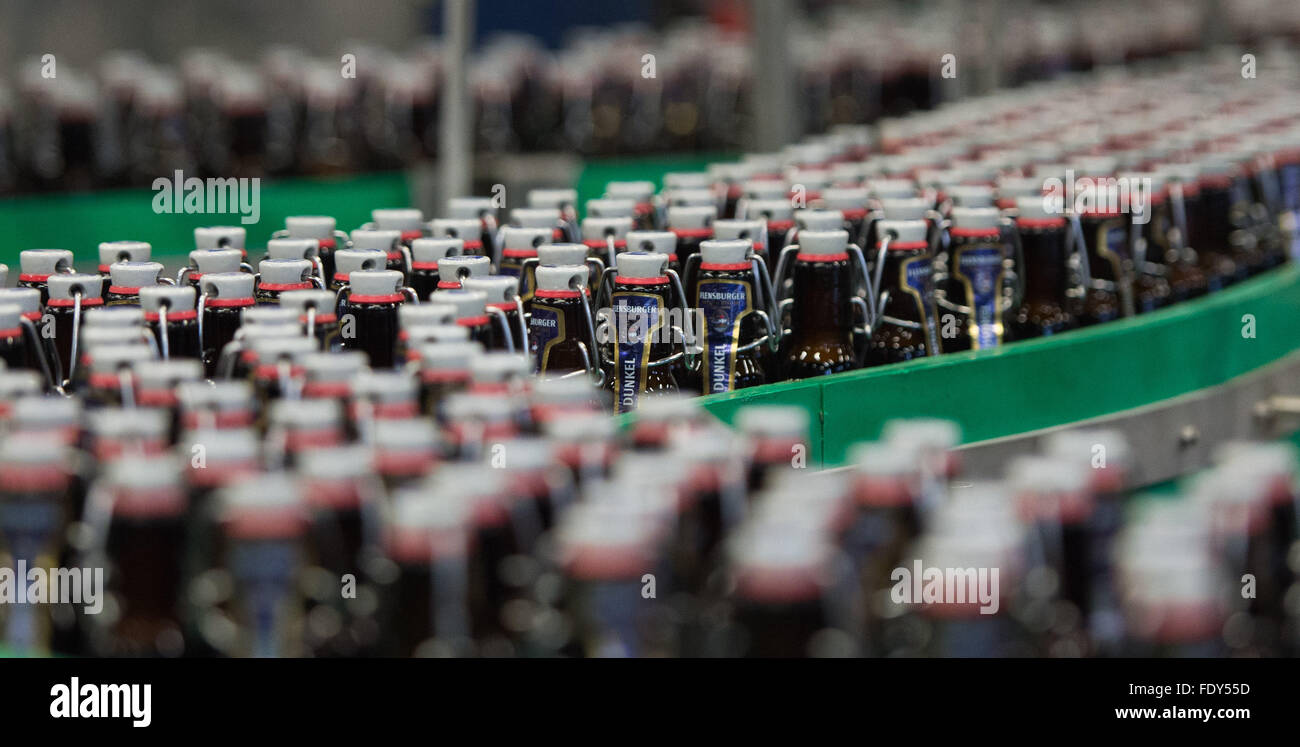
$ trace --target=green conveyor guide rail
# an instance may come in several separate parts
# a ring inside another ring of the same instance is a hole
[[[904,417],[945,417],[961,424],[964,443],[983,441],[1107,415],[1223,384],[1300,349],[1300,267],[1283,267],[1211,295],[1144,315],[1050,337],[1008,344],[991,350],[966,352],[801,381],[772,384],[703,398],[705,408],[729,422],[740,407],[751,404],[798,405],[812,415],[811,461],[827,467],[843,464],[852,443],[877,438],[885,420]]]

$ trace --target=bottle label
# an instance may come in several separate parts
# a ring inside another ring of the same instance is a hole
[[[967,248],[958,249],[956,253],[956,275],[964,287],[968,306],[972,309],[972,317],[969,322],[971,330],[973,350],[996,346],[1000,343],[1003,332],[998,313],[1004,280],[1003,253],[1000,245],[977,245]]]
[[[550,351],[566,338],[564,313],[555,307],[534,303],[529,323],[529,351],[534,363],[533,370],[535,374],[545,372],[548,367]]]
[[[741,325],[744,319],[752,310],[753,289],[750,281],[734,280],[706,280],[699,283],[697,291],[697,305],[702,310],[706,325],[704,345],[704,393],[730,392],[734,387],[737,349],[741,343]]]
[[[621,291],[613,294],[612,300],[615,373],[615,407],[617,412],[629,412],[636,409],[640,393],[645,392],[651,349],[651,341],[657,337],[663,321],[663,300],[658,294],[627,291]]]
[[[916,311],[916,318],[925,330],[927,346],[930,346],[931,355],[936,354],[937,331],[935,327],[936,321],[931,314],[927,313],[929,305],[934,297],[933,282],[933,261],[927,256],[919,256],[902,261],[899,270],[899,288],[914,300]]]

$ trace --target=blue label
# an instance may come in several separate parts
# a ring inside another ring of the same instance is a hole
[[[1000,246],[977,246],[957,250],[957,274],[967,288],[967,305],[973,310],[970,324],[974,327],[973,348],[978,349],[996,346],[1000,342],[1001,330],[998,321],[998,308],[1002,292],[1003,255]]]
[[[900,267],[900,287],[912,297],[916,307],[916,318],[921,323],[927,334],[927,346],[935,346],[937,338],[934,318],[928,312],[929,302],[933,297],[933,262],[928,256],[921,256],[905,260]],[[937,354],[937,350],[931,348],[930,355]]]
[[[744,317],[752,310],[752,289],[749,281],[731,280],[708,280],[699,282],[697,293],[697,305],[703,312],[706,326],[704,345],[704,392],[711,393],[731,391],[734,387],[736,360],[736,351],[740,343],[740,326]]]
[[[534,363],[533,373],[540,373],[546,369],[550,350],[565,338],[563,314],[558,309],[535,303],[532,307],[529,324],[529,351]]]
[[[614,327],[615,373],[616,396],[615,407],[617,412],[629,412],[636,409],[639,396],[645,389],[652,338],[657,334],[662,322],[663,300],[658,294],[621,291],[612,295],[612,322]]]

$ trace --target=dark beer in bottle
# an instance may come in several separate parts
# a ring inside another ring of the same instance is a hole
[[[405,273],[406,269],[405,255],[403,251],[405,247],[401,240],[402,232],[395,230],[367,229],[355,229],[351,235],[351,246],[353,250],[371,250],[380,251],[385,254],[385,268]]]
[[[825,232],[803,231],[799,238],[799,248],[793,263],[791,293],[793,300],[790,310],[790,334],[782,340],[779,362],[786,379],[800,379],[846,371],[855,368],[853,304],[854,291],[853,272],[847,248],[848,232],[841,230]]]
[[[375,249],[361,249],[349,248],[336,250],[335,257],[335,271],[329,287],[330,291],[337,291],[348,283],[352,272],[364,270],[378,270],[385,269],[387,262],[386,252]]]
[[[412,241],[411,247],[412,257],[412,268],[407,280],[409,286],[414,289],[420,301],[427,301],[430,295],[437,289],[440,278],[439,262],[448,257],[460,255],[463,250],[463,240],[455,238],[419,238]]]
[[[1007,322],[1009,338],[1015,340],[1058,334],[1076,327],[1080,299],[1071,276],[1071,230],[1063,213],[1061,200],[1043,196],[1017,197],[1015,204],[1017,211],[1016,224],[1025,265],[1023,269],[1024,285],[1022,302],[1013,312]]]
[[[537,288],[532,302],[529,323],[529,354],[533,361],[533,371],[544,378],[563,376],[570,373],[591,370],[596,365],[594,349],[590,349],[592,322],[588,315],[589,304],[584,298],[588,275],[586,265],[542,265],[537,268]]]
[[[674,351],[671,329],[667,328],[668,310],[674,308],[672,286],[667,271],[670,255],[662,252],[646,252],[638,249],[619,255],[611,299],[611,316],[601,321],[602,329],[613,334],[606,385],[613,392],[616,412],[629,412],[637,408],[643,395],[678,392],[673,367],[664,363]],[[672,234],[664,233],[668,241],[676,240]]]
[[[518,291],[519,283],[517,278],[506,276],[487,276],[485,277],[467,277],[461,282],[461,287],[468,290],[485,292],[487,299],[486,309],[492,314],[502,314],[497,319],[497,323],[504,323],[515,351],[524,351],[526,343],[524,312],[527,307],[520,299]]]
[[[68,379],[72,372],[74,341],[84,321],[86,311],[103,305],[103,287],[105,282],[103,276],[75,273],[54,275],[48,283],[49,298],[46,304],[46,311],[54,320],[54,344],[63,376]]]
[[[137,262],[129,261],[115,263],[110,269],[110,283],[105,296],[105,305],[110,306],[130,305],[138,307],[140,288],[159,284],[164,267],[160,262]]]
[[[499,273],[504,276],[522,277],[525,260],[537,258],[537,246],[555,241],[551,229],[540,227],[523,227],[507,226],[502,229],[502,248],[499,266]],[[521,287],[521,297],[525,303],[530,300],[535,286],[530,278],[524,277]]]
[[[146,262],[151,261],[152,248],[149,243],[141,241],[112,241],[110,242],[101,242],[98,247],[99,264],[97,269],[100,275],[107,279],[110,279],[110,269],[111,265],[121,261]]]
[[[33,249],[20,252],[20,270],[17,283],[18,287],[34,288],[40,291],[42,305],[49,298],[46,284],[50,276],[56,273],[74,272],[73,264],[74,260],[72,251],[58,249]]]
[[[157,340],[162,358],[199,358],[201,353],[197,314],[195,289],[188,286],[157,285],[141,288],[140,295],[146,326]]]
[[[333,276],[335,268],[334,261],[334,251],[347,247],[347,236],[336,230],[336,220],[331,216],[291,216],[286,218],[286,233],[288,238],[316,240],[317,244],[317,252],[324,274],[324,280],[328,283]]]
[[[928,227],[924,221],[914,220],[897,221],[883,220],[876,223],[876,230],[882,239],[876,261],[882,263],[880,287],[875,289],[877,309],[868,346],[866,365],[881,365],[935,355],[941,352],[938,340],[933,275],[933,258],[929,252]]]
[[[242,257],[240,250],[231,248],[219,249],[197,249],[190,252],[188,265],[182,269],[178,282],[184,282],[197,290],[202,276],[208,273],[236,273],[241,271]]]
[[[361,350],[367,353],[372,369],[391,368],[396,364],[396,348],[398,332],[398,307],[406,300],[401,290],[402,274],[393,270],[363,270],[350,273],[349,292],[345,297],[340,325],[346,327],[351,315],[354,335],[342,334],[342,348]]]
[[[441,218],[430,221],[432,238],[456,238],[462,240],[462,254],[469,255],[492,256],[493,247],[492,242],[496,238],[487,233],[481,220],[477,218]]]
[[[700,243],[705,240],[713,238],[713,222],[716,218],[717,208],[713,205],[705,206],[670,206],[667,211],[667,219],[669,228],[678,238],[676,257],[677,267],[685,268],[688,257],[698,252]]]
[[[754,311],[763,311],[767,300],[754,269],[754,260],[758,260],[748,240],[740,239],[731,241],[709,240],[701,243],[699,273],[690,283],[694,297],[693,307],[701,311],[704,324],[703,336],[702,391],[707,394],[731,391],[759,385],[766,381],[763,346],[768,345],[773,332]]]
[[[233,339],[241,324],[241,310],[255,305],[254,290],[254,276],[246,273],[205,273],[200,282],[201,294],[200,298],[203,351],[201,357],[204,363],[206,376],[213,377],[217,372],[217,366],[225,348]]]
[[[328,290],[304,290],[287,291],[280,296],[280,308],[296,312],[306,334],[317,339],[323,350],[333,350],[339,342],[340,329],[336,312],[335,294]]]
[[[996,208],[953,207],[946,256],[941,259],[944,277],[935,285],[940,294],[937,305],[944,353],[994,347],[1002,343],[1005,335],[1004,315],[1009,306],[1013,289],[1008,274],[1011,250],[1004,238],[1000,214]],[[951,337],[946,333],[950,330],[955,333]]]

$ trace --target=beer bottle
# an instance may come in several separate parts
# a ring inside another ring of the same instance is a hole
[[[154,360],[155,354],[151,347],[139,343],[110,345],[93,349],[93,354],[87,367],[89,371],[85,400],[89,406],[132,406],[136,385],[132,367],[136,362]]]
[[[112,241],[110,242],[101,242],[98,247],[98,254],[99,258],[98,273],[106,279],[110,278],[110,265],[123,261],[140,262],[150,262],[152,246],[148,243],[140,241]]]
[[[194,230],[196,249],[221,249],[230,248],[240,250],[241,260],[247,260],[246,239],[246,229],[241,226],[218,226],[216,227],[201,227]]]
[[[764,235],[755,242],[763,245],[769,269],[775,269],[774,264],[782,249],[793,240],[793,232],[796,227],[794,216],[794,208],[789,199],[783,196],[776,199],[761,199],[745,200],[738,208],[742,220],[765,220]]]
[[[267,251],[265,259],[274,260],[303,260],[308,262],[311,267],[310,277],[319,278],[322,288],[328,281],[328,277],[324,275],[323,267],[319,257],[319,246],[317,240],[313,239],[273,238],[267,242]]]
[[[299,322],[308,336],[315,337],[323,350],[334,350],[339,343],[340,328],[336,312],[336,298],[334,293],[326,290],[311,289],[286,291],[280,297],[280,308],[297,312]]]
[[[1204,295],[1209,292],[1209,278],[1199,262],[1194,248],[1189,244],[1187,220],[1188,212],[1188,193],[1196,191],[1195,165],[1158,163],[1151,166],[1164,183],[1163,199],[1156,201],[1151,221],[1143,227],[1143,237],[1146,241],[1146,261],[1163,265],[1170,287],[1171,301],[1175,303]]]
[[[928,227],[924,221],[903,221],[883,220],[876,223],[876,230],[882,239],[876,261],[881,263],[879,287],[872,294],[877,305],[865,365],[881,365],[939,354],[933,275],[933,259],[929,252]]]
[[[496,253],[492,244],[496,237],[487,232],[481,220],[477,218],[441,218],[430,221],[432,238],[457,238],[462,240],[462,254],[469,255],[492,256]]]
[[[521,298],[526,303],[531,299],[535,286],[532,280],[523,276],[524,263],[529,259],[536,258],[538,246],[555,241],[550,229],[542,227],[524,227],[506,226],[501,231],[502,250],[498,270],[502,276],[524,277],[521,286]]]
[[[468,330],[456,325],[456,310],[453,304],[427,302],[419,304],[403,304],[399,309],[399,346],[404,353],[401,357],[407,360],[414,360],[418,357],[412,354],[418,345],[426,341],[440,341],[444,338],[454,341],[468,339]],[[428,328],[449,328],[456,331],[441,330],[440,334],[420,335],[412,332]]]
[[[552,418],[570,414],[598,412],[602,410],[602,398],[598,392],[593,391],[588,381],[576,377],[572,378],[556,378],[537,381],[530,392],[529,405],[529,420],[535,427],[539,427]]]
[[[437,220],[431,222],[432,236],[458,237],[464,239],[466,253],[493,256],[498,248],[496,244],[499,222],[497,198],[482,196],[467,196],[448,199],[447,217],[453,221],[448,223],[441,229]],[[471,220],[475,223],[465,229],[452,233],[446,231],[462,220]]]
[[[813,656],[812,644],[814,636],[828,627],[823,590],[831,559],[831,547],[814,532],[774,523],[749,525],[730,544],[728,562],[734,582],[735,624],[741,633],[732,638],[733,644],[724,654],[752,658],[800,658]]]
[[[35,288],[41,292],[41,303],[44,304],[48,299],[47,281],[52,274],[73,272],[73,253],[67,250],[57,249],[33,249],[20,252],[20,270],[17,287]]]
[[[471,630],[466,594],[471,532],[470,513],[472,503],[461,495],[434,494],[422,486],[401,491],[393,498],[393,508],[384,533],[385,554],[400,568],[388,608],[397,628],[392,638],[393,656],[430,656],[442,653],[464,652]]]
[[[180,383],[202,379],[202,367],[196,357],[140,362],[135,367],[137,388],[135,401],[139,407],[157,408],[166,413],[168,426],[167,444],[175,444],[180,433],[181,427],[177,389]]]
[[[436,469],[441,446],[434,423],[424,418],[385,418],[374,422],[366,431],[373,446],[373,469],[389,492],[417,484]]]
[[[181,382],[177,388],[177,396],[182,410],[182,426],[188,430],[202,429],[219,430],[245,428],[253,425],[253,403],[251,386],[247,381]]]
[[[500,324],[494,324],[486,306],[487,300],[486,294],[480,291],[472,291],[464,289],[450,289],[436,292],[431,298],[435,303],[448,303],[456,306],[456,324],[468,328],[470,339],[483,345],[486,349],[493,350],[505,349],[505,335],[509,332],[503,329]]]
[[[810,457],[809,450],[810,422],[808,412],[799,406],[768,405],[746,407],[738,413],[735,422],[736,427],[747,439],[749,470],[747,481],[751,494],[765,486],[774,472],[787,469],[798,463],[806,464]]]
[[[0,304],[0,361],[4,362],[6,368],[35,370],[33,363],[33,349],[24,331],[22,306],[11,303]]]
[[[630,412],[639,406],[642,395],[678,392],[673,366],[668,364],[673,348],[667,313],[673,306],[673,291],[668,273],[669,253],[634,250],[620,254],[611,297],[611,316],[601,321],[603,330],[613,327],[612,349],[608,355],[609,369],[606,379],[606,388],[614,393],[615,412]],[[675,241],[673,234],[663,234],[667,241]]]
[[[263,412],[266,423],[267,460],[272,469],[279,465],[288,466],[297,464],[302,453],[315,449],[342,445],[346,437],[343,407],[340,401],[316,398],[299,400],[279,399],[271,402]]]
[[[838,211],[845,224],[844,226],[850,233],[850,242],[865,247],[865,227],[868,210],[869,193],[866,187],[828,187],[822,190],[820,201],[824,209]]]
[[[336,292],[348,284],[351,273],[362,270],[382,270],[387,266],[387,258],[384,251],[373,249],[366,249],[348,248],[335,251],[335,271],[328,290]]]
[[[1129,235],[1130,256],[1133,265],[1132,278],[1135,313],[1145,313],[1159,309],[1171,303],[1171,288],[1164,265],[1151,262],[1155,250],[1147,236],[1151,234],[1148,228],[1163,209],[1163,204],[1168,197],[1161,176],[1153,172],[1121,172],[1117,178],[1132,184],[1150,183],[1150,187],[1145,196],[1146,203],[1140,212],[1133,206],[1128,212],[1126,223]]]
[[[407,271],[405,254],[406,248],[401,239],[402,232],[397,230],[367,229],[361,228],[353,231],[351,235],[351,246],[353,250],[375,250],[384,252],[386,258],[384,266],[388,269],[403,272]]]
[[[331,352],[316,352],[300,356],[296,361],[303,369],[304,381],[301,393],[303,398],[343,399],[351,395],[351,381],[367,368],[368,360],[362,351],[333,351]]]
[[[1069,612],[1054,625],[1047,643],[1048,651],[1064,649],[1078,656],[1089,654],[1086,624],[1093,610],[1092,568],[1097,556],[1091,545],[1095,539],[1092,518],[1094,498],[1090,490],[1088,468],[1077,459],[1044,456],[1040,457],[1020,457],[1008,466],[1008,480],[1016,495],[1020,516],[1030,527],[1034,540],[1045,550],[1040,561],[1058,582],[1054,596],[1044,595],[1031,585],[1027,590],[1041,604],[1069,605]],[[1029,572],[1043,572],[1034,567]]]
[[[109,306],[130,305],[138,307],[140,288],[159,284],[164,267],[160,262],[118,262],[111,266],[110,271],[111,281],[105,297],[105,304]]]
[[[201,352],[195,290],[188,286],[157,285],[141,288],[140,297],[146,325],[157,340],[161,357],[165,360],[173,357],[199,359]]]
[[[259,262],[259,274],[255,297],[259,305],[268,306],[278,306],[281,293],[287,291],[312,289],[315,285],[312,280],[314,275],[312,263],[305,259],[269,259]]]
[[[200,281],[201,295],[199,300],[202,350],[201,358],[205,366],[205,376],[212,378],[216,373],[219,360],[228,344],[233,340],[240,325],[241,310],[255,304],[253,275],[245,273],[205,273]]]
[[[630,198],[606,197],[588,199],[586,206],[586,217],[602,219],[627,219],[633,222],[633,226],[628,229],[632,230],[635,226],[636,210],[637,204],[635,200]],[[583,230],[584,237],[588,236],[584,219]]]
[[[426,226],[422,212],[418,209],[411,208],[372,209],[372,219],[375,228],[382,231],[393,230],[399,231],[401,244],[409,249],[411,242],[426,235]],[[404,269],[390,266],[390,269]]]
[[[518,279],[510,276],[488,276],[484,277],[466,277],[461,284],[464,289],[484,292],[488,300],[486,307],[489,313],[504,315],[498,318],[509,331],[509,344],[506,349],[524,351],[527,340],[524,312],[527,307],[520,299],[518,291],[519,285]]]
[[[290,216],[285,219],[286,227],[283,237],[297,239],[309,239],[317,241],[317,255],[320,261],[324,279],[328,283],[335,273],[334,251],[348,246],[348,236],[336,228],[336,219],[328,216]],[[280,232],[276,232],[273,238],[280,238]]]
[[[218,501],[217,515],[221,529],[219,562],[234,581],[233,595],[226,601],[225,608],[201,608],[196,613],[209,621],[199,623],[199,630],[212,630],[222,622],[235,625],[234,635],[227,639],[208,640],[224,654],[235,656],[275,657],[304,655],[304,601],[300,590],[305,563],[305,538],[309,518],[300,488],[288,474],[266,473],[251,476],[222,489]]]
[[[411,247],[412,257],[412,268],[407,280],[421,302],[428,301],[431,293],[437,289],[440,277],[439,262],[447,257],[461,255],[463,248],[463,240],[452,238],[419,238],[412,241]]]
[[[301,387],[303,372],[301,365],[296,362],[299,357],[318,351],[315,339],[298,334],[264,337],[245,338],[245,348],[243,357],[252,379],[257,400],[263,403],[279,398],[296,398]]]
[[[591,307],[584,296],[588,273],[585,265],[570,265],[564,266],[544,265],[537,268],[537,288],[531,306],[529,321],[529,354],[533,361],[533,372],[543,377],[561,376],[575,372],[596,370],[593,323],[589,315]]]
[[[464,390],[468,385],[470,377],[469,367],[472,359],[484,351],[480,343],[465,341],[421,345],[416,351],[419,357],[419,378],[421,385],[422,412],[426,415],[435,415],[442,401],[451,394]]]
[[[517,227],[533,229],[544,229],[550,241],[569,243],[575,243],[581,239],[576,234],[576,227],[566,222],[559,208],[530,208],[516,208],[511,211],[512,224]]]
[[[629,233],[633,228],[632,217],[604,217],[591,215],[589,206],[589,215],[582,223],[583,244],[587,247],[589,256],[601,259],[607,268],[615,264],[617,255],[628,248],[627,239]]]
[[[398,330],[398,307],[405,299],[401,286],[402,273],[392,270],[360,270],[349,274],[349,292],[344,296],[341,324],[344,328],[342,348],[361,350],[367,353],[372,369],[391,368],[396,364],[396,349]],[[347,334],[348,315],[352,317],[354,335]]]
[[[770,290],[763,287],[754,269],[754,261],[762,261],[752,252],[752,244],[747,240],[722,241],[711,240],[700,243],[699,275],[688,282],[694,296],[693,307],[701,310],[704,320],[702,391],[706,394],[732,391],[766,383],[763,346],[776,341],[777,333],[768,316]]]
[[[635,229],[645,231],[656,230],[660,228],[658,210],[654,203],[655,184],[650,181],[614,181],[606,184],[605,191],[605,197],[609,198],[630,199],[635,203],[634,215]]]
[[[97,275],[70,273],[53,276],[48,283],[49,298],[46,304],[46,311],[53,319],[53,340],[60,370],[65,380],[70,380],[73,373],[77,347],[76,343],[86,310],[103,306],[103,295],[104,277]]]
[[[732,219],[715,221],[714,225],[715,239],[724,241],[737,240],[750,240],[754,253],[762,259],[765,267],[771,265],[768,255],[768,238],[766,221],[761,219]]]
[[[855,300],[853,274],[847,249],[848,233],[842,230],[825,232],[805,231],[801,233],[792,271],[790,322],[790,333],[782,339],[779,366],[787,379],[799,379],[845,371],[855,368],[853,304]],[[783,276],[779,271],[774,279],[776,293],[782,293]]]
[[[186,283],[198,291],[202,275],[210,273],[236,273],[241,272],[242,256],[239,250],[230,248],[220,249],[197,249],[189,252],[189,262],[178,274],[177,283]]]
[[[685,267],[688,258],[698,252],[700,243],[704,240],[713,238],[713,222],[716,218],[717,208],[713,205],[707,206],[670,206],[667,211],[667,222],[670,229],[678,238],[676,254],[677,267]]]
[[[1078,326],[1079,295],[1070,276],[1073,240],[1059,200],[1041,196],[1017,197],[1015,204],[1018,214],[1015,221],[1025,264],[1023,270],[1024,284],[1022,301],[1007,321],[1009,338],[1015,340],[1058,334]],[[1055,206],[1048,210],[1050,200]]]
[[[1243,229],[1249,212],[1250,199],[1246,171],[1239,159],[1230,154],[1215,154],[1199,159],[1198,199],[1199,217],[1195,224],[1197,249],[1218,257],[1216,264],[1226,271],[1231,261],[1231,272],[1225,279],[1228,284],[1245,279],[1257,270],[1261,261],[1252,247],[1247,248],[1241,241],[1233,241],[1241,235],[1233,232]]]
[[[607,477],[617,457],[614,421],[603,413],[587,412],[563,415],[549,419],[543,424],[542,433],[552,441],[558,462],[568,469],[575,483],[589,485]]]
[[[185,608],[186,530],[187,497],[177,462],[146,451],[109,462],[101,483],[92,490],[86,523],[104,530],[102,550],[108,564],[106,590],[119,613],[102,623],[94,616],[91,631],[92,650],[99,656],[151,656],[178,657],[187,653]]]
[[[74,473],[66,445],[52,437],[11,436],[0,442],[0,541],[15,567],[50,569],[57,566],[64,547],[65,527],[74,518],[70,513],[74,483]],[[54,635],[51,605],[31,604],[6,604],[0,610],[0,638],[8,650],[32,654],[49,654]],[[17,583],[28,583],[24,575]]]
[[[653,655],[654,607],[635,603],[641,597],[642,575],[659,569],[660,560],[655,541],[655,517],[643,515],[627,504],[636,503],[636,495],[646,492],[648,486],[613,484],[602,487],[632,494],[619,501],[579,503],[563,515],[558,529],[559,553],[566,582],[559,608],[570,622],[569,634],[548,642],[555,653],[595,658],[620,658]]]
[[[459,256],[447,256],[440,260],[439,277],[435,290],[448,290],[459,289],[463,280],[469,278],[478,278],[490,276],[492,267],[490,258],[482,255],[467,254]],[[435,300],[435,296],[431,295],[429,300]]]
[[[944,352],[984,349],[1002,344],[1005,333],[1004,313],[1012,306],[1011,250],[1004,238],[1000,214],[995,208],[953,207],[946,256],[939,258],[945,275],[936,282],[939,325],[944,331],[942,344]],[[951,337],[946,334],[949,328],[956,333]]]
[[[568,188],[542,188],[528,190],[526,197],[527,203],[530,208],[554,208],[560,211],[560,220],[568,224],[569,236],[574,238],[578,225],[577,213],[578,193],[576,189]]]

